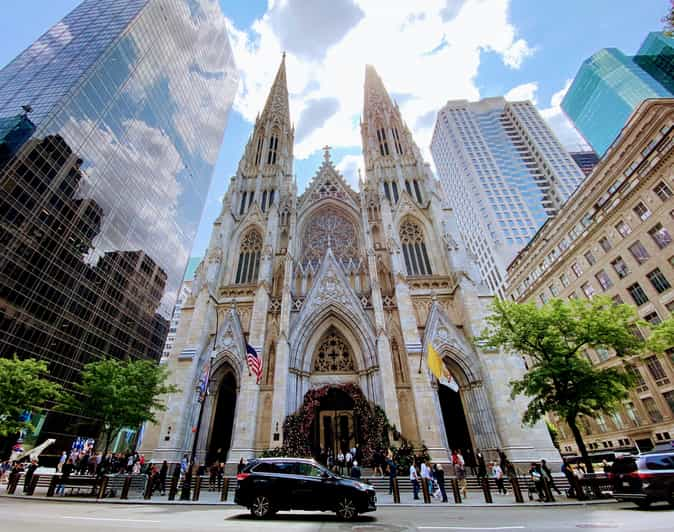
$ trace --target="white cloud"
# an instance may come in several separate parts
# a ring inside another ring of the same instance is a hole
[[[343,175],[345,179],[354,190],[359,190],[359,177],[358,173],[360,172],[364,178],[364,167],[362,155],[345,155],[335,167],[339,173]]]
[[[241,81],[234,107],[251,123],[261,110],[278,66],[283,48],[288,48],[286,64],[290,98],[291,118],[300,126],[304,112],[316,101],[339,101],[339,109],[331,114],[325,112],[315,119],[296,142],[294,153],[300,159],[306,158],[326,144],[345,148],[360,147],[359,117],[362,111],[365,64],[373,64],[390,92],[406,97],[399,99],[402,113],[425,157],[430,162],[429,146],[435,114],[448,99],[478,99],[480,95],[475,83],[482,50],[500,54],[504,65],[517,69],[533,51],[508,20],[509,0],[418,0],[411,2],[400,0],[341,0],[329,8],[337,19],[336,26],[326,35],[316,35],[324,26],[313,10],[304,12],[305,3],[298,0],[269,0],[268,11],[248,28],[238,28],[228,21],[228,29],[241,75]],[[284,21],[300,35],[291,36],[280,25],[279,12],[292,17]]]
[[[546,120],[564,146],[572,151],[592,149],[585,141],[575,128],[571,122],[562,111],[561,107],[561,103],[573,80],[568,79],[563,88],[552,95],[549,108],[540,109],[540,113]]]
[[[505,99],[509,101],[521,101],[526,100],[530,101],[535,105],[537,102],[537,92],[539,87],[537,82],[530,82],[514,87],[504,95]]]

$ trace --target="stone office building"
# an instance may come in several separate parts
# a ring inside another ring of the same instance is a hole
[[[617,302],[635,305],[641,318],[655,324],[668,317],[674,310],[674,246],[671,241],[674,230],[674,99],[651,99],[641,104],[593,172],[569,200],[557,216],[546,223],[534,238],[519,254],[508,268],[508,294],[513,300],[543,303],[550,298],[590,298],[597,294],[606,294]],[[638,384],[620,411],[612,415],[581,420],[588,448],[595,451],[649,449],[660,443],[671,441],[674,431],[674,353],[619,359],[608,351],[590,349],[584,353],[593,363],[607,367],[624,364],[636,375]],[[559,422],[562,453],[573,454],[578,450],[569,429]],[[635,334],[644,334],[636,326]]]
[[[353,190],[335,168],[326,147],[324,160],[305,192],[298,194],[292,175],[294,130],[291,124],[284,59],[223,201],[222,210],[214,224],[210,244],[181,310],[181,318],[168,364],[173,380],[183,391],[168,398],[166,411],[158,424],[147,428],[142,451],[154,460],[177,460],[194,448],[198,462],[224,460],[231,464],[300,437],[313,454],[327,448],[334,452],[359,444],[367,456],[369,442],[358,405],[379,406],[402,436],[418,445],[425,442],[433,459],[447,462],[450,448],[480,448],[490,453],[500,446],[516,461],[544,458],[559,460],[544,425],[521,428],[522,400],[510,401],[508,382],[523,370],[520,357],[480,351],[470,339],[481,331],[491,297],[459,239],[454,217],[399,112],[373,67],[366,67],[364,107],[361,127],[365,172],[358,191]],[[460,385],[459,394],[437,385],[422,358],[432,341]],[[287,415],[308,410],[313,419],[305,434],[282,430]],[[246,344],[252,345],[263,360],[263,374],[259,386],[246,367]],[[197,389],[204,376],[210,375],[210,390],[201,409]]]

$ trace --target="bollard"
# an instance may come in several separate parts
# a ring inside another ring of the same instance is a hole
[[[393,500],[394,504],[400,504],[400,496],[399,485],[397,477],[393,477],[392,481],[393,491]]]
[[[97,495],[97,499],[104,498],[106,494],[107,486],[108,486],[109,478],[106,474],[101,479],[99,490]]]
[[[148,476],[143,498],[146,500],[151,500],[153,481],[153,477],[149,476]]]
[[[57,483],[59,479],[60,475],[53,475],[50,480],[50,481],[46,496],[51,498],[54,494]]]
[[[425,504],[429,504],[431,503],[431,499],[428,487],[428,482],[426,478],[421,478],[421,483],[423,495],[423,499]]]
[[[524,503],[524,500],[522,494],[521,488],[518,477],[514,475],[510,477],[510,482],[516,502],[519,503]]]
[[[171,481],[170,485],[169,490],[168,500],[171,501],[175,500],[175,498],[177,491],[179,477],[175,476],[171,476]]]
[[[229,480],[228,478],[224,478],[222,487],[221,498],[220,497],[221,502],[225,502],[227,500],[229,484]]]
[[[26,495],[33,495],[34,492],[37,486],[37,485],[40,475],[38,475],[34,474],[31,479],[31,483],[27,486]]]
[[[573,479],[573,485],[577,500],[585,500],[586,498],[583,488],[583,482],[580,478],[579,480],[574,474]]]
[[[545,476],[544,475],[543,482],[543,489],[545,497],[545,502],[555,502],[550,485],[550,484]]]
[[[197,501],[199,500],[202,477],[198,475],[195,478],[192,501]]]
[[[489,483],[489,479],[485,477],[483,477],[481,482],[482,484],[482,488],[484,495],[486,504],[487,503],[493,503],[493,499],[490,490]]]
[[[451,481],[452,489],[454,500],[455,503],[459,504],[462,502],[461,497],[458,480],[457,478],[451,478],[450,481]]]
[[[120,499],[124,500],[128,499],[128,494],[130,489],[132,478],[130,475],[125,477]]]

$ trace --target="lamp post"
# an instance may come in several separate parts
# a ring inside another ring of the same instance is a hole
[[[199,435],[203,416],[204,405],[210,383],[213,362],[216,356],[215,352],[219,323],[219,318],[217,306],[219,303],[209,290],[208,294],[210,299],[214,301],[216,305],[215,309],[216,313],[216,325],[213,343],[212,351],[210,355],[207,376],[206,375],[205,391],[204,395],[200,399],[200,405],[199,412],[192,449],[191,458],[191,462],[194,463],[198,442]]]

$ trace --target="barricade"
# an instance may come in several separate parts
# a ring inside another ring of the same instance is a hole
[[[124,479],[124,483],[122,489],[121,496],[120,494],[120,499],[124,500],[128,499],[129,489],[130,491],[132,477],[127,475]]]
[[[393,477],[392,481],[393,493],[393,500],[394,504],[400,504],[400,494],[399,485],[397,477]]]
[[[490,504],[493,503],[493,499],[491,493],[489,485],[489,481],[487,477],[483,477],[481,481],[481,485],[485,499],[485,502]]]
[[[430,504],[431,503],[431,499],[428,487],[428,482],[426,478],[421,478],[420,481],[422,489],[424,503],[426,504]]]
[[[514,496],[517,503],[524,503],[524,500],[522,494],[521,488],[518,477],[516,475],[512,475],[509,479]]]
[[[229,479],[225,477],[224,479],[223,477],[223,482],[221,494],[221,499],[220,497],[221,502],[223,502],[227,501],[228,492],[229,484]]]
[[[101,480],[101,481],[97,495],[97,499],[100,499],[105,497],[107,490],[109,482],[109,477],[105,474]]]
[[[169,489],[168,500],[171,501],[175,500],[176,493],[177,493],[179,477],[175,475],[171,477],[171,480]]]
[[[200,492],[202,479],[202,477],[198,475],[195,478],[193,491],[192,496],[192,501],[198,501],[200,496]]]
[[[460,492],[459,483],[457,478],[451,478],[450,481],[451,483],[454,500],[455,504],[460,504],[462,501]]]

